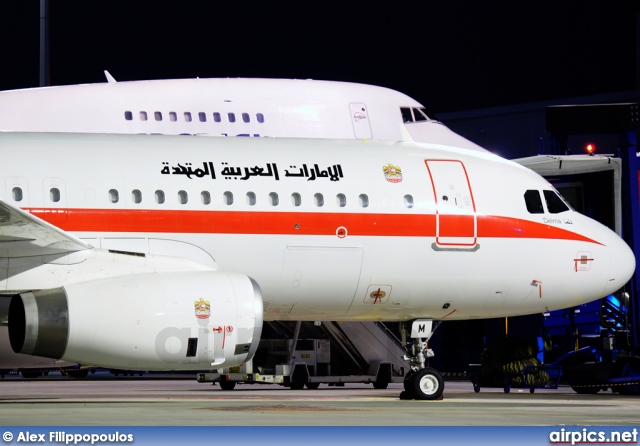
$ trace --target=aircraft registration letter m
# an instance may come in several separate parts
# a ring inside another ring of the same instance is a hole
[[[412,323],[411,338],[430,338],[432,331],[433,320],[418,319]]]

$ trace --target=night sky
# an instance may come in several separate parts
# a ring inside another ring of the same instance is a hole
[[[414,97],[434,113],[635,89],[636,12],[640,11],[640,1],[430,1],[344,2],[343,6],[320,2],[173,1],[71,0],[51,0],[50,13],[51,61],[50,81],[52,85],[104,82],[103,70],[107,68],[118,81],[130,80],[199,77],[307,78],[365,83],[393,88]],[[36,86],[39,80],[39,0],[3,1],[0,6],[1,90]]]

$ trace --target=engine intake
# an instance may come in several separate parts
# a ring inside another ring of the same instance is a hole
[[[25,293],[12,299],[9,308],[9,320],[14,321],[9,328],[11,346],[14,352],[38,356],[42,356],[60,359],[64,353],[68,339],[68,330],[69,316],[66,295],[63,288],[37,292],[38,298],[32,293]]]
[[[263,322],[262,296],[257,283],[245,275],[210,271],[162,272],[118,277],[70,285],[54,289],[22,293],[13,297],[9,307],[9,335],[11,346],[15,352],[110,368],[153,370],[202,370],[235,366],[251,359],[258,346]]]

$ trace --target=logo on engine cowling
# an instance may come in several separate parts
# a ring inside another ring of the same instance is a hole
[[[201,297],[200,300],[194,302],[195,316],[199,319],[207,319],[211,316],[211,311],[210,302],[206,301]]]

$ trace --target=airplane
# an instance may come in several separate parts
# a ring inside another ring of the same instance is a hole
[[[129,134],[206,134],[224,136],[322,138],[330,139],[409,140],[450,144],[480,151],[484,149],[449,130],[445,125],[429,117],[421,104],[403,93],[377,86],[343,82],[282,79],[176,79],[118,82],[105,70],[106,83],[35,88],[0,92],[0,130],[32,132],[120,133]],[[16,355],[9,346],[5,327],[0,326],[0,372],[19,369],[25,377],[35,377],[52,368],[63,368],[65,373],[83,377],[87,370],[74,370],[69,363],[34,356]],[[0,315],[7,312],[0,299]]]
[[[405,376],[403,398],[440,399],[445,386],[439,371],[426,366],[427,341],[437,321],[503,317],[545,312],[577,305],[609,295],[625,285],[635,271],[635,254],[612,230],[574,211],[546,180],[526,168],[483,150],[456,146],[460,138],[433,143],[363,140],[41,133],[0,133],[2,197],[0,204],[0,293],[9,299],[8,330],[13,351],[109,368],[156,370],[198,370],[228,367],[249,360],[257,347],[263,320],[319,321],[403,321],[411,331],[411,372]]]
[[[222,136],[313,138],[399,141],[405,139],[405,130],[413,141],[450,144],[454,141],[459,146],[481,151],[486,150],[453,132],[440,122],[429,117],[424,106],[407,95],[391,89],[364,84],[330,81],[281,79],[237,79],[231,78],[151,80],[118,82],[105,70],[109,82],[92,84],[45,87],[0,92],[0,130],[31,132],[115,133],[128,134],[206,134]]]

